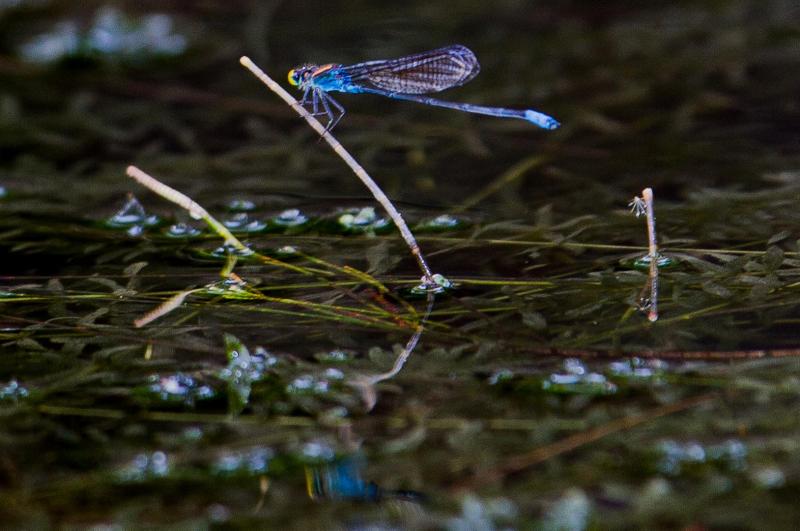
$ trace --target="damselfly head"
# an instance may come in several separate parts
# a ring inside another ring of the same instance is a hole
[[[301,87],[311,76],[313,71],[317,68],[316,65],[305,64],[292,69],[288,73],[288,82],[293,86]]]

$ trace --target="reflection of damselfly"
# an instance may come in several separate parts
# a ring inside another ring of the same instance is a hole
[[[386,490],[381,488],[373,482],[367,482],[361,477],[366,465],[366,460],[359,454],[354,454],[323,465],[305,467],[306,484],[308,495],[313,500],[357,500],[373,502],[390,499],[395,500],[403,500],[415,503],[422,503],[427,497],[422,493],[410,490]]]
[[[467,83],[479,73],[480,66],[473,52],[461,44],[446,47],[390,60],[375,60],[348,66],[337,64],[326,64],[322,65],[306,64],[289,71],[288,82],[303,91],[302,104],[306,104],[310,95],[313,114],[326,114],[329,120],[327,130],[332,129],[345,113],[345,109],[327,93],[334,91],[349,93],[367,93],[485,115],[523,119],[545,129],[554,129],[560,126],[558,121],[542,113],[528,109],[519,110],[444,101],[420,95],[440,91]]]

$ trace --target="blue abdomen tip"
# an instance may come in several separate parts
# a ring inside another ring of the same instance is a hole
[[[547,115],[531,110],[525,110],[525,116],[526,120],[544,129],[551,130],[558,128],[560,124],[557,120]]]

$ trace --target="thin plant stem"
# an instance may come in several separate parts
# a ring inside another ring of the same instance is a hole
[[[416,260],[423,274],[423,283],[427,289],[436,289],[440,287],[434,278],[415,238],[399,212],[377,184],[354,158],[328,130],[314,117],[291,95],[265,73],[246,56],[240,57],[240,63],[258,78],[261,82],[282,99],[300,115],[331,147],[338,156],[345,162],[368,189],[385,210],[395,224]]]
[[[201,206],[189,197],[159,181],[135,166],[130,165],[126,170],[127,175],[142,185],[164,198],[186,209],[193,219],[201,219],[207,223],[211,228],[225,240],[225,244],[233,247],[240,251],[250,251],[250,249],[239,240],[221,223],[214,218]]]
[[[648,236],[648,245],[649,255],[652,261],[656,261],[657,255],[656,233],[655,224],[655,219],[653,203],[653,192],[651,188],[645,188],[642,192],[642,199],[645,201]]]
[[[648,235],[648,254],[650,258],[649,276],[650,292],[648,320],[654,323],[658,318],[658,264],[659,258],[657,249],[654,208],[653,193],[652,189],[648,187],[642,191],[642,197],[645,203]]]
[[[648,280],[643,292],[649,288],[650,294],[646,307],[648,310],[648,321],[655,322],[658,318],[658,277],[659,273],[658,268],[661,258],[658,253],[656,238],[653,192],[651,188],[645,188],[642,192],[642,197],[635,197],[630,204],[634,213],[637,217],[644,213],[646,218],[648,237],[648,249],[647,260],[649,264],[649,268]]]
[[[237,238],[220,222],[213,217],[200,205],[186,195],[163,183],[135,166],[130,165],[126,170],[127,175],[155,193],[187,210],[193,219],[201,219],[207,223],[215,233],[224,239],[225,243],[239,251],[256,254]],[[258,254],[258,259],[265,263],[284,268],[306,275],[312,274],[309,270],[286,263],[282,261]],[[227,276],[227,273],[223,272],[223,276]]]

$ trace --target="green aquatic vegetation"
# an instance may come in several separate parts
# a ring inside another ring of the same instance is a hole
[[[380,5],[322,18],[310,38],[297,40],[297,28],[308,28],[308,11],[298,4],[257,5],[252,13],[226,3],[174,15],[191,43],[178,62],[144,53],[136,61],[111,53],[95,59],[32,64],[16,52],[62,20],[81,20],[87,32],[98,22],[97,5],[12,3],[0,7],[0,144],[0,417],[0,522],[19,528],[141,527],[326,529],[332,527],[449,528],[792,528],[798,519],[798,321],[800,186],[796,148],[796,24],[779,1],[733,0],[615,8],[539,6],[534,14],[520,2],[494,5],[411,3],[408,12],[425,8],[427,38],[449,43],[458,36],[486,57],[480,85],[464,87],[464,100],[547,106],[565,123],[554,135],[534,136],[522,126],[354,98],[336,134],[397,203],[433,269],[449,279],[426,318],[429,291],[418,292],[420,271],[390,224],[372,231],[383,215],[305,124],[240,71],[231,54],[252,53],[269,72],[311,57],[348,63],[367,56],[398,57],[417,48],[413,25],[385,43],[356,41],[366,21],[392,25],[392,8]],[[122,176],[132,160],[220,219],[242,212],[266,227],[234,240]],[[658,272],[658,321],[648,320],[649,271],[631,265],[648,251],[643,224],[628,213],[627,198],[648,185],[657,194],[658,250],[675,261]],[[108,226],[131,190],[140,202],[134,226]],[[143,21],[153,12],[127,13],[118,20]],[[346,213],[351,231],[337,222]]]

